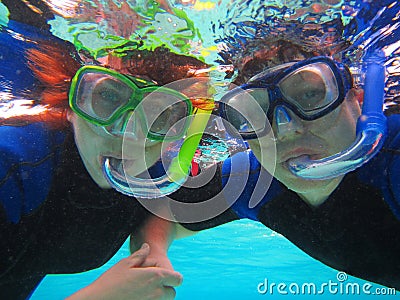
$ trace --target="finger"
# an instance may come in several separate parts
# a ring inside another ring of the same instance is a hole
[[[176,287],[181,285],[183,280],[183,276],[180,273],[166,269],[160,269],[160,275],[161,282],[164,286],[169,287]]]
[[[167,259],[164,259],[160,260],[160,259],[156,262],[156,266],[163,268],[168,269],[172,271],[174,270],[174,269],[169,259],[165,258]]]
[[[151,258],[147,257],[144,263],[141,264],[140,267],[162,267],[160,266],[159,266],[156,260]]]
[[[142,267],[158,267],[168,269],[173,271],[174,269],[171,263],[168,258],[152,257],[151,258],[151,253],[150,255],[146,260],[141,266]]]
[[[129,265],[131,267],[137,267],[142,265],[145,261],[150,252],[150,248],[148,244],[146,243],[144,243],[139,250],[138,250],[133,253],[128,257]]]
[[[172,287],[166,286],[168,287],[164,287],[164,297],[162,299],[168,300],[172,300],[175,299],[176,295],[176,290]]]

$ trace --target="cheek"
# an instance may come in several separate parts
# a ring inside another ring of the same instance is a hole
[[[161,155],[161,148],[162,144],[161,143],[157,143],[157,144],[150,146],[146,146],[145,151],[145,155],[144,155],[146,163],[146,165],[150,167],[151,166],[157,161],[160,159]]]
[[[276,164],[277,155],[276,151],[277,151],[275,142],[272,138],[264,137],[262,138],[248,141],[250,147],[257,159],[267,171],[274,175],[277,165]]]
[[[90,127],[85,121],[77,117],[71,122],[74,130],[75,140],[76,144],[80,154],[85,163],[90,161],[90,164],[97,164],[98,156],[102,148],[102,144],[101,139]]]
[[[318,119],[314,126],[312,131],[315,135],[320,137],[326,141],[330,148],[336,151],[340,150],[341,151],[348,146],[354,141],[356,128],[357,116],[353,115],[351,111],[347,105],[343,105],[332,112],[326,116],[320,119]]]

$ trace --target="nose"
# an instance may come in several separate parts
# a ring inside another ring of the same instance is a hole
[[[274,120],[276,131],[275,133],[278,140],[282,140],[289,139],[298,135],[304,133],[304,126],[302,120],[289,109],[281,105],[280,105],[275,108],[274,115]]]
[[[107,131],[113,135],[118,136],[123,136],[123,137],[136,142],[142,140],[142,141],[146,139],[146,135],[144,134],[138,114],[136,114],[132,111],[131,111],[124,114],[111,125],[107,127]]]

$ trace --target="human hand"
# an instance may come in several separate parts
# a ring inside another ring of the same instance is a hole
[[[176,294],[174,287],[179,286],[182,282],[182,275],[169,268],[163,268],[155,266],[144,267],[144,264],[150,253],[150,248],[148,244],[143,244],[141,248],[128,257],[123,259],[99,277],[95,282],[66,299],[69,300],[81,300],[85,299],[108,300],[119,300],[128,299],[132,300],[174,299]]]
[[[174,271],[173,267],[168,257],[166,252],[160,249],[160,250],[159,250],[152,247],[150,253],[146,258],[141,266],[144,267],[155,267],[164,268],[168,270]]]

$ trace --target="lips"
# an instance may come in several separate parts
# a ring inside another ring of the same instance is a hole
[[[307,148],[297,148],[293,150],[288,152],[281,156],[281,159],[277,162],[282,163],[286,163],[291,160],[294,159],[299,158],[302,156],[306,156],[314,160],[314,159],[318,159],[322,157],[323,156],[319,153],[316,153],[315,149]]]
[[[122,176],[125,176],[123,161],[124,160],[114,157],[109,156],[105,156],[102,158],[102,162],[106,161],[107,159],[109,162],[110,166]]]
[[[111,167],[122,176],[125,176],[125,173],[127,173],[131,175],[131,176],[135,176],[140,170],[139,165],[138,167],[137,159],[124,159],[113,156],[102,156],[101,159],[101,164],[103,164],[105,160],[108,160]]]

